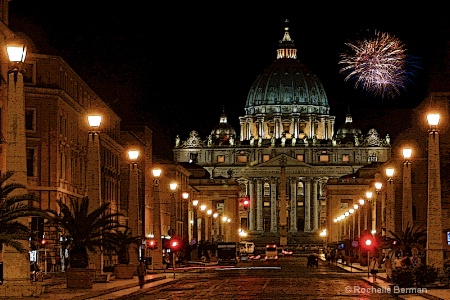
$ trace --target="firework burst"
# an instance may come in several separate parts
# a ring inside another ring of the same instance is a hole
[[[354,81],[354,87],[357,89],[361,88],[374,95],[389,98],[393,98],[401,93],[406,87],[406,83],[410,81],[411,72],[407,68],[407,61],[406,50],[403,43],[396,37],[388,33],[376,31],[374,38],[359,40],[354,43],[345,43],[350,48],[348,52],[341,53],[339,64],[342,66],[339,72],[345,75],[345,81]]]

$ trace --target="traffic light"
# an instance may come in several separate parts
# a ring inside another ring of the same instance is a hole
[[[242,203],[243,206],[246,211],[248,209],[250,204],[250,200],[247,198],[243,198]]]
[[[147,245],[146,245],[148,249],[153,250],[157,249],[157,241],[153,239],[147,239]]]
[[[171,238],[169,243],[170,247],[171,250],[174,251],[179,251],[181,248],[181,241],[177,238]]]
[[[44,238],[43,237],[40,241],[40,243],[41,247],[45,247],[47,243],[47,240]]]
[[[371,235],[366,235],[362,237],[360,245],[361,245],[361,247],[367,250],[371,250],[375,248],[376,246],[376,238]]]

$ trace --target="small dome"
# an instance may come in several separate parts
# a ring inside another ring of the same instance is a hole
[[[214,146],[215,145],[230,145],[229,139],[231,137],[235,138],[236,136],[236,132],[233,127],[229,124],[227,122],[227,117],[224,111],[223,112],[220,117],[220,122],[212,129],[211,134]]]
[[[355,146],[359,145],[360,140],[362,136],[362,133],[360,129],[354,124],[352,120],[352,117],[349,112],[346,117],[346,120],[344,124],[340,126],[340,127],[337,131],[335,139],[336,140],[336,144],[344,145],[348,143],[350,143]]]

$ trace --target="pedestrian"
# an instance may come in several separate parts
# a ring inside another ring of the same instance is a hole
[[[334,264],[336,263],[336,249],[332,248],[331,251],[330,255],[331,257],[331,263]]]
[[[138,276],[139,280],[139,285],[141,290],[143,287],[145,282],[146,268],[144,262],[141,260],[138,266],[137,271]]]
[[[412,268],[412,264],[411,259],[412,261],[411,254],[409,253],[407,253],[403,259],[402,261],[403,265],[403,267],[410,269]]]
[[[397,271],[398,270],[403,268],[403,262],[400,254],[396,256],[394,260],[394,267]]]
[[[384,260],[385,267],[386,271],[387,279],[389,281],[391,281],[392,275],[392,262],[391,258],[388,253],[387,253]]]
[[[370,274],[372,274],[373,280],[373,282],[377,282],[376,281],[378,270],[378,258],[375,256],[371,259],[369,267],[370,269]]]
[[[412,258],[411,259],[411,263],[413,268],[416,268],[420,266],[421,265],[421,261],[420,257],[418,257],[417,253],[414,253]]]

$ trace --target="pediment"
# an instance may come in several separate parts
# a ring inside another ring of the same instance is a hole
[[[282,167],[280,166],[289,167],[303,167],[312,168],[312,166],[303,162],[300,161],[292,157],[285,154],[281,154],[276,156],[265,162],[255,165],[255,167]]]

